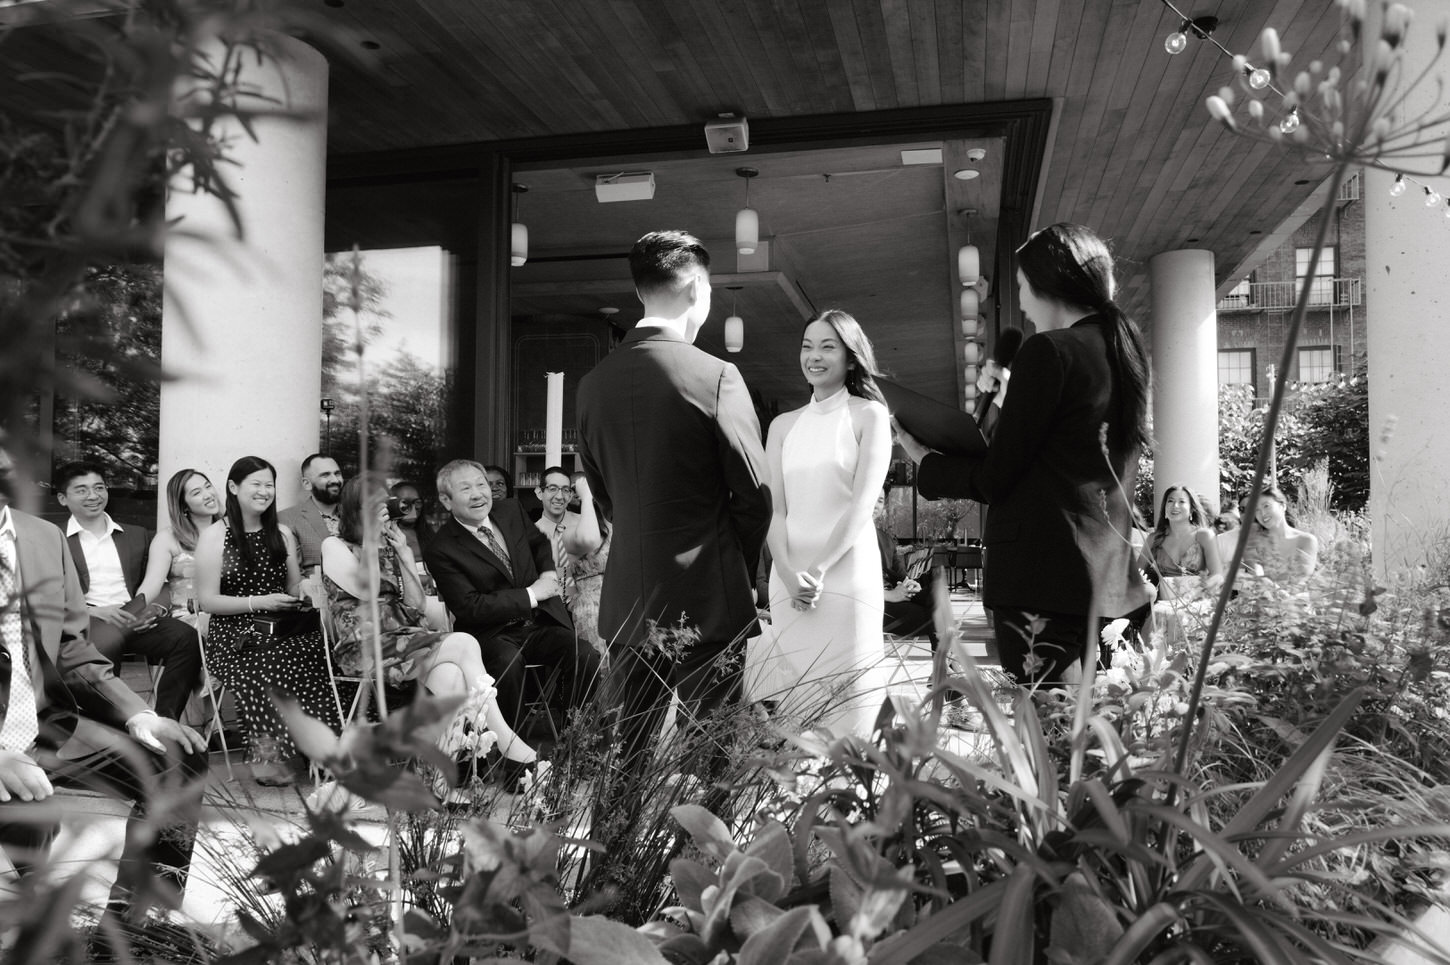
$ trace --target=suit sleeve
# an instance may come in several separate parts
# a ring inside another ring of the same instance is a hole
[[[934,452],[923,459],[918,470],[918,491],[927,498],[967,498],[990,505],[996,498],[1013,490],[1039,455],[1052,428],[1064,386],[1065,365],[1050,339],[1034,337],[1025,342],[1013,365],[1013,382],[986,455],[976,456],[950,456]]]
[[[484,628],[530,617],[531,612],[526,589],[504,586],[494,589],[482,589],[482,564],[462,554],[452,531],[441,533],[430,542],[424,553],[425,561],[443,600],[461,626]]]
[[[754,407],[744,382],[735,366],[727,363],[722,369],[717,388],[716,417],[719,456],[730,497],[730,513],[733,525],[748,564],[753,568],[759,557],[771,520],[771,502],[760,430]]]

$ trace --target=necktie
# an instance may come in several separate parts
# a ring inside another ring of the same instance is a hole
[[[565,550],[563,540],[566,525],[562,521],[556,524],[553,535],[553,551],[560,588],[560,592],[566,603],[571,602],[571,590],[572,582],[571,569],[568,565],[568,556]]]
[[[503,564],[506,572],[512,581],[513,575],[509,554],[488,523],[484,523],[478,527],[478,531],[488,549],[496,555]]]
[[[28,649],[24,637],[19,595],[19,587],[15,568],[17,556],[13,533],[0,534],[0,608],[0,631],[10,664],[10,696],[3,725],[0,729],[0,746],[13,751],[26,751],[38,735],[37,711]]]

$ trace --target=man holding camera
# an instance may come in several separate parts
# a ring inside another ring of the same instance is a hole
[[[65,532],[90,616],[88,639],[115,666],[124,655],[144,657],[150,665],[162,665],[162,674],[156,686],[155,707],[163,717],[181,719],[190,696],[200,683],[201,665],[200,641],[194,628],[170,616],[164,588],[159,600],[148,600],[138,590],[145,578],[150,537],[144,527],[118,525],[107,513],[109,494],[102,466],[86,462],[73,462],[61,468],[54,483],[57,500],[72,513]]]

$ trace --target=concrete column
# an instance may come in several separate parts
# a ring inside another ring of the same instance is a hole
[[[1220,491],[1218,443],[1217,326],[1213,253],[1206,250],[1186,249],[1161,253],[1150,259],[1152,381],[1153,385],[1155,513],[1168,486],[1183,483],[1218,506]]]
[[[1445,266],[1445,250],[1450,241],[1450,223],[1444,216],[1444,201],[1438,209],[1426,207],[1424,190],[1412,184],[1399,198],[1389,196],[1395,175],[1367,167],[1364,171],[1365,234],[1365,311],[1369,373],[1369,420],[1374,564],[1381,578],[1424,561],[1436,542],[1444,543],[1450,512],[1445,496],[1450,470],[1450,447],[1445,440],[1444,387],[1450,362],[1450,275]],[[1450,15],[1450,0],[1416,0],[1401,76],[1416,78],[1435,56],[1435,26]],[[1450,76],[1450,62],[1442,57],[1428,79],[1408,95],[1395,126],[1432,108],[1431,116],[1444,115],[1444,104],[1437,103],[1435,79]],[[1420,136],[1427,152],[1437,157],[1447,132],[1443,125]],[[1450,178],[1420,177],[1441,194],[1450,194]],[[1432,163],[1433,158],[1404,162],[1418,171]],[[1380,25],[1370,22],[1365,37],[1378,38]]]
[[[292,114],[254,119],[255,140],[238,124],[225,118],[214,126],[215,137],[226,139],[227,163],[219,169],[234,191],[239,231],[223,203],[209,194],[193,193],[190,182],[173,184],[166,215],[174,224],[166,241],[162,365],[180,379],[161,385],[159,447],[161,487],[176,470],[189,467],[204,471],[223,494],[227,469],[239,457],[258,454],[278,467],[279,507],[297,501],[300,460],[318,448],[322,328],[323,245],[328,64],[319,52],[294,38],[273,37],[263,63],[247,50],[240,81],[254,86],[256,98],[244,99],[243,108]],[[157,509],[161,525],[168,525],[164,497]],[[214,54],[220,64],[225,51],[217,43]]]

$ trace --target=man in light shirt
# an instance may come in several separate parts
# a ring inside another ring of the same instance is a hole
[[[344,478],[337,460],[319,453],[313,453],[302,462],[302,478],[305,494],[300,502],[279,512],[277,521],[291,528],[298,541],[299,563],[304,577],[313,577],[321,563],[321,544],[325,539],[338,533],[338,506]]]
[[[142,526],[119,525],[108,515],[109,494],[102,466],[86,462],[73,462],[61,468],[55,480],[56,499],[72,513],[66,527],[66,536],[90,614],[88,641],[115,665],[124,656],[144,657],[150,665],[161,665],[162,673],[156,687],[156,710],[163,716],[181,719],[189,699],[200,683],[201,665],[200,640],[194,628],[169,615],[169,599],[148,600],[137,591],[145,580],[150,536]]]

